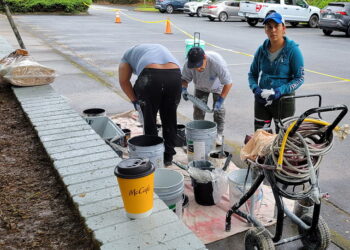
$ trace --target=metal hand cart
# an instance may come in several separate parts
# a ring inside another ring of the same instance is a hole
[[[315,96],[319,96],[319,107],[310,109],[305,112],[299,117],[293,117],[284,119],[279,121],[280,131],[271,147],[271,152],[262,159],[258,159],[254,162],[250,161],[249,168],[253,169],[257,176],[251,187],[242,197],[227,213],[225,227],[226,231],[230,231],[231,227],[231,216],[235,214],[245,219],[255,226],[248,230],[245,236],[245,249],[251,249],[266,250],[275,249],[275,246],[301,239],[302,243],[309,249],[326,249],[330,243],[330,231],[324,219],[320,216],[321,200],[325,195],[320,193],[320,189],[318,184],[319,164],[323,155],[329,152],[332,147],[333,136],[332,129],[340,129],[337,126],[347,113],[348,109],[345,105],[338,105],[321,107],[321,97],[318,95],[310,95],[306,96],[288,96],[280,99],[297,98]],[[252,197],[265,178],[271,186],[277,209],[277,219],[274,235],[268,230],[254,216],[241,211],[240,208],[248,199]],[[307,199],[312,200],[313,212],[302,215],[300,218],[283,205],[283,197],[287,199],[296,200],[302,200]],[[284,215],[288,216],[298,227],[299,235],[293,236],[288,238],[282,239]],[[341,111],[331,124],[321,120],[321,113],[334,111]],[[317,113],[320,119],[313,118],[309,118],[309,116]],[[319,151],[320,147],[323,147],[323,151]],[[279,107],[281,107],[281,99]]]

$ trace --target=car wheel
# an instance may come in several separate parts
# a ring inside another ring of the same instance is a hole
[[[256,19],[248,18],[247,21],[249,25],[253,27],[257,25],[258,21],[258,19]]]
[[[329,36],[330,36],[333,31],[331,30],[327,30],[323,29],[322,32],[323,30],[324,35]]]
[[[316,15],[312,15],[309,20],[308,24],[310,28],[317,28],[318,26],[319,21],[319,17]]]
[[[290,22],[290,23],[292,27],[296,27],[299,23],[300,22]]]
[[[226,22],[228,18],[228,16],[226,12],[222,12],[220,13],[218,18],[220,22]]]
[[[212,17],[208,17],[208,18],[210,21],[214,21],[216,19]]]
[[[167,10],[163,10],[159,9],[160,14],[161,13],[165,13],[166,11]]]
[[[202,7],[199,7],[197,10],[197,15],[198,17],[202,17]]]
[[[346,33],[347,36],[350,37],[350,24],[349,26]]]
[[[191,16],[189,17],[193,17],[195,15],[192,13],[187,15]]]
[[[172,14],[174,10],[174,7],[172,5],[168,5],[166,8],[166,12],[169,14]]]

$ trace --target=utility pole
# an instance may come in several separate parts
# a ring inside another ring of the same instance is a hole
[[[5,13],[7,17],[13,31],[19,44],[21,48],[22,49],[26,49],[21,37],[13,20],[12,17],[11,13],[5,1],[6,0],[0,0],[0,4],[2,5],[5,10]]]

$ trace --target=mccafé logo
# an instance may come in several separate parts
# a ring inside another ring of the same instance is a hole
[[[145,194],[147,194],[151,189],[150,185],[149,185],[145,187],[144,186],[138,189],[133,189],[129,191],[129,196],[135,196]]]

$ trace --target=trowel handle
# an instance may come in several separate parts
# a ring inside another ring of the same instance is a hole
[[[188,170],[188,166],[187,166],[175,161],[173,161],[171,162],[180,168],[186,171]]]
[[[224,171],[226,171],[227,167],[228,167],[232,157],[232,153],[230,153],[226,160],[222,169]]]

